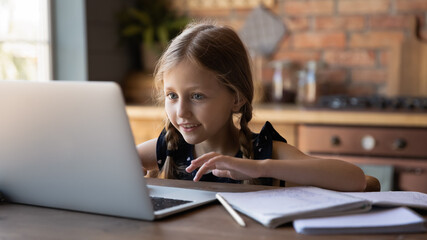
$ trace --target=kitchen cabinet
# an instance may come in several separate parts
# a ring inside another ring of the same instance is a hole
[[[130,124],[134,137],[135,143],[138,144],[151,139],[158,137],[164,125],[165,114],[164,109],[160,107],[150,106],[142,106],[144,107],[136,106],[128,106],[126,109],[129,119]]]
[[[305,152],[319,157],[336,158],[354,163],[364,168],[365,172],[373,169],[377,172],[367,174],[373,175],[380,180],[383,190],[403,190],[418,191],[427,193],[427,151],[425,147],[427,140],[427,128],[417,127],[384,127],[338,126],[305,124],[298,127],[299,140],[298,144],[300,149]],[[390,169],[390,171],[383,171],[386,169]]]

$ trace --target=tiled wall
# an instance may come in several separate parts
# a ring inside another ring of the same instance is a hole
[[[427,0],[263,0],[175,0],[175,5],[181,10],[196,18],[213,18],[222,23],[230,25],[239,32],[248,15],[260,2],[264,2],[267,7],[281,18],[289,33],[279,44],[277,51],[263,61],[262,81],[266,86],[271,82],[273,70],[267,63],[273,60],[291,60],[297,68],[302,67],[310,60],[315,60],[322,63],[323,67],[319,78],[322,94],[385,94],[395,91],[396,81],[401,81],[401,67],[405,65],[400,61],[402,52],[401,44],[416,33],[421,41],[427,42]],[[414,28],[415,18],[419,25],[417,33]]]

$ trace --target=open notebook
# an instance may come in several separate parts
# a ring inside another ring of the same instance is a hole
[[[140,219],[151,220],[204,204],[215,200],[215,192],[167,187],[147,186],[144,177],[129,124],[121,91],[117,84],[109,82],[44,82],[0,81],[0,190],[9,201],[19,203]],[[158,203],[153,204],[149,195],[154,195],[169,207],[161,210]],[[163,198],[174,199],[180,200],[164,200]]]

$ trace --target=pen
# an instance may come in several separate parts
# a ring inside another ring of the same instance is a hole
[[[229,213],[233,218],[241,227],[245,227],[246,225],[243,219],[238,214],[230,205],[222,196],[217,193],[216,196],[216,197],[219,201]]]

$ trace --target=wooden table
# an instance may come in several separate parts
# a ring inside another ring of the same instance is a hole
[[[61,210],[14,204],[0,204],[0,239],[169,239],[173,240],[188,239],[222,239],[226,240],[245,239],[326,239],[352,239],[356,240],[365,239],[427,239],[427,233],[421,234],[354,235],[314,236],[297,234],[290,223],[274,230],[264,227],[250,218],[243,216],[248,227],[243,228],[238,225],[217,201],[208,205],[166,218],[152,222],[113,217]],[[190,181],[174,180],[146,179],[149,184],[197,188],[218,191],[244,191],[265,189],[267,187],[233,184],[209,183],[194,183]]]

